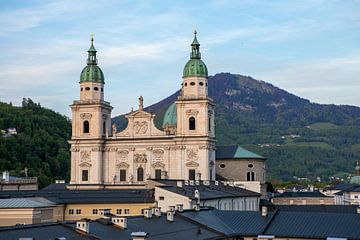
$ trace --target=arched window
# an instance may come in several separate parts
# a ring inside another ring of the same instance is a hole
[[[211,131],[211,118],[209,116],[208,123],[208,131]]]
[[[104,120],[103,125],[103,135],[107,134],[106,133],[106,122]]]
[[[189,120],[189,130],[195,130],[196,126],[195,118],[194,117],[190,117]]]
[[[255,181],[255,172],[251,171],[247,172],[247,181]]]
[[[89,133],[89,122],[88,121],[84,121],[83,124],[83,133]]]
[[[155,169],[155,179],[160,180],[161,178],[161,169]]]
[[[138,182],[143,181],[143,168],[141,167],[140,166],[137,170],[137,180]]]

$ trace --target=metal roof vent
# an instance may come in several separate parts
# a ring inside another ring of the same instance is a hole
[[[208,186],[210,185],[210,181],[206,180],[204,180],[203,183],[203,185]]]
[[[190,180],[189,183],[190,185],[194,185],[194,180]]]
[[[131,234],[132,240],[143,240],[147,239],[148,233],[144,232],[132,232]]]
[[[184,183],[185,185],[189,185],[189,181],[187,180],[185,180]]]
[[[215,181],[215,185],[219,185],[219,181]]]

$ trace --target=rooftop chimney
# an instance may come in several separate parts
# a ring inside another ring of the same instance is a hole
[[[219,181],[215,181],[215,185],[219,185]]]
[[[144,217],[148,219],[152,218],[152,209],[148,208],[143,210],[144,214]]]
[[[261,215],[262,217],[266,217],[268,214],[268,210],[266,206],[262,206],[261,211]]]
[[[171,211],[174,212],[175,210],[175,206],[169,206],[169,210],[167,211]]]
[[[158,217],[161,217],[161,210],[160,212],[161,208],[159,207],[154,207],[153,210],[153,214]]]
[[[201,180],[201,173],[196,173],[196,180],[199,181]]]
[[[87,219],[80,219],[82,220],[78,220],[76,223],[76,229],[84,232],[89,233],[89,229],[90,223]]]
[[[174,212],[169,210],[168,212],[167,210],[167,221],[172,222],[174,222]]]
[[[176,204],[176,210],[179,212],[183,212],[183,204]]]
[[[113,224],[122,228],[125,229],[127,228],[127,218],[123,217],[112,217],[112,222]]]
[[[183,187],[183,183],[182,180],[178,180],[177,183],[177,187],[183,188],[181,187]]]
[[[4,182],[9,182],[10,177],[10,173],[7,171],[3,171],[3,175],[2,179],[6,181]]]
[[[194,205],[194,210],[196,211],[200,211],[200,203],[199,205],[198,203]]]
[[[132,232],[131,234],[132,240],[143,240],[147,239],[148,233],[144,232]]]

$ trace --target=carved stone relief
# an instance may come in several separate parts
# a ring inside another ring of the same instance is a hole
[[[198,110],[190,109],[188,111],[187,109],[185,113],[188,115],[195,116],[197,116],[199,112]]]
[[[83,120],[90,120],[92,116],[92,114],[88,113],[82,113],[81,115],[80,113],[80,118]]]
[[[121,161],[127,161],[128,157],[128,153],[130,153],[126,150],[121,150],[117,152],[118,154],[118,159]]]
[[[196,149],[187,149],[186,153],[187,157],[187,161],[194,161],[198,160],[198,150]]]
[[[163,160],[164,152],[162,149],[156,149],[154,150],[153,151],[154,159],[157,160]]]
[[[124,162],[121,162],[115,166],[119,167],[117,168],[129,168],[130,165]]]
[[[135,121],[134,126],[135,134],[139,134],[141,135],[146,133],[148,129],[148,122],[146,121]]]
[[[85,161],[91,161],[91,152],[89,151],[81,151],[80,156],[82,162]]]
[[[134,162],[137,163],[146,163],[147,161],[147,155],[144,153],[135,153],[134,156]]]
[[[197,167],[200,165],[196,162],[194,161],[190,161],[185,164],[187,167]]]

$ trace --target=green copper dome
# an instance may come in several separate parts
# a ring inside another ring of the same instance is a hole
[[[194,39],[191,45],[192,51],[190,55],[190,59],[186,64],[183,71],[183,78],[188,77],[203,77],[207,78],[208,76],[208,72],[207,68],[205,64],[201,59],[201,54],[199,49],[200,45],[198,41],[196,36],[197,32],[195,30],[194,35]]]
[[[87,82],[89,82],[104,83],[104,75],[100,67],[98,66],[97,65],[96,50],[94,47],[93,42],[94,40],[92,36],[91,41],[91,45],[88,51],[88,54],[87,65],[82,71],[80,77],[80,83]]]
[[[168,108],[165,113],[163,120],[163,124],[162,126],[164,127],[168,125],[176,125],[177,123],[177,113],[176,104],[174,103],[172,103]]]

